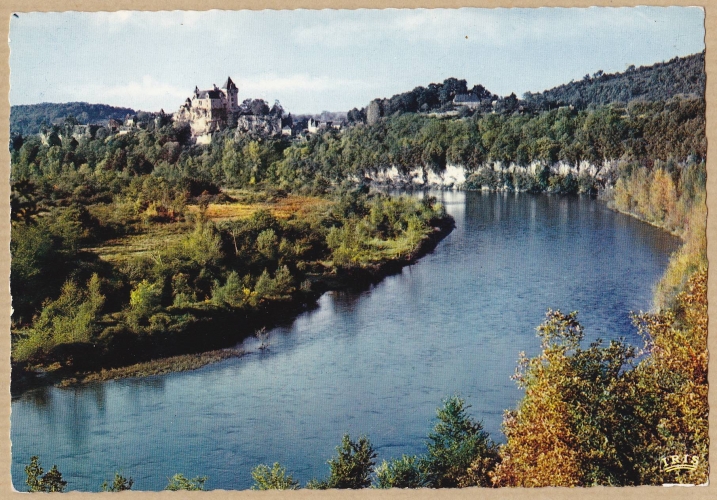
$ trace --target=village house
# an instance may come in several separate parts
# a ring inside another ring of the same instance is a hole
[[[477,96],[473,94],[456,94],[453,100],[454,106],[465,106],[471,109],[477,109],[481,104],[481,99]]]
[[[114,119],[110,119],[108,122],[107,127],[109,131],[114,133],[118,132],[122,124],[118,121]]]
[[[321,126],[321,122],[319,120],[315,120],[311,117],[308,122],[307,129],[309,133],[314,133],[318,132]]]

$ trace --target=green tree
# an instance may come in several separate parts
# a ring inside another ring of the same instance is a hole
[[[453,396],[444,401],[444,406],[437,409],[437,422],[428,437],[427,448],[428,454],[423,460],[423,467],[426,472],[427,485],[436,488],[474,486],[472,485],[486,486],[490,484],[488,473],[495,465],[497,458],[497,448],[483,429],[481,423],[476,421],[465,412],[469,406],[459,396]],[[469,474],[470,466],[474,466],[473,472]]]
[[[46,354],[57,345],[73,343],[86,343],[91,341],[93,337],[98,331],[97,321],[104,305],[105,299],[100,290],[100,280],[97,274],[93,274],[84,290],[72,281],[66,282],[58,299],[45,302],[43,309],[30,328],[21,332],[18,339],[13,346],[13,359],[22,361]]]
[[[350,439],[349,434],[344,434],[341,445],[336,448],[338,454],[328,461],[330,472],[328,479],[320,481],[313,480],[306,486],[311,489],[359,489],[368,487],[371,483],[370,475],[377,455],[367,437],[362,436],[355,442]]]
[[[221,306],[226,305],[230,307],[240,307],[247,296],[244,292],[244,288],[237,272],[233,271],[229,273],[229,274],[224,285],[219,285],[219,282],[215,282],[215,286],[212,290],[212,301],[216,304]]]
[[[134,483],[134,480],[130,477],[129,479],[123,476],[119,473],[115,472],[114,478],[111,484],[106,481],[103,482],[101,489],[104,492],[117,492],[122,491],[131,490]]]
[[[53,465],[51,470],[45,473],[40,464],[38,456],[32,456],[29,465],[24,468],[27,476],[26,481],[29,492],[62,492],[66,489],[67,482],[62,479],[62,475],[58,470],[57,465]]]
[[[291,475],[287,475],[287,470],[276,461],[270,469],[267,465],[261,464],[254,468],[251,473],[255,483],[251,488],[255,490],[294,490],[299,488],[299,482],[293,479]]]
[[[161,302],[162,291],[160,285],[156,283],[152,283],[145,279],[134,287],[130,294],[130,304],[132,315],[138,319],[147,318],[159,309]]]
[[[274,230],[272,229],[266,229],[257,235],[256,244],[256,250],[268,260],[275,260],[277,257],[278,239]]]

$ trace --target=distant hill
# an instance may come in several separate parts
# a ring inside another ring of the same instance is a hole
[[[704,66],[704,52],[683,57],[676,57],[667,62],[663,62],[637,68],[630,66],[626,72],[608,74],[598,71],[592,75],[587,75],[580,81],[572,82],[538,93],[527,92],[520,100],[513,94],[506,97],[498,97],[479,84],[469,89],[465,80],[449,78],[442,83],[432,83],[425,87],[417,87],[411,91],[384,98],[375,99],[366,107],[359,110],[355,108],[348,112],[348,121],[353,122],[366,121],[371,124],[377,118],[397,114],[421,112],[445,112],[453,109],[452,100],[457,94],[470,94],[478,98],[480,102],[470,113],[487,113],[512,114],[518,112],[534,113],[561,106],[571,105],[578,109],[618,102],[628,103],[632,101],[664,101],[678,95],[696,98],[704,98],[706,78]]]
[[[106,122],[110,119],[124,120],[127,114],[133,115],[137,112],[130,108],[118,107],[102,104],[91,104],[83,102],[73,102],[69,103],[47,103],[11,106],[10,117],[10,129],[11,135],[21,134],[25,136],[38,133],[43,124],[51,125],[61,122],[68,116],[72,115],[82,124]]]
[[[580,109],[593,105],[601,105],[617,102],[627,103],[634,100],[657,101],[666,100],[677,95],[685,95],[693,97],[704,97],[706,77],[704,65],[704,52],[680,58],[676,57],[667,62],[636,68],[632,65],[626,72],[609,74],[598,71],[591,76],[587,75],[580,81],[572,82],[538,93],[525,93],[522,99],[530,105],[539,108],[546,108],[555,105],[572,105]]]

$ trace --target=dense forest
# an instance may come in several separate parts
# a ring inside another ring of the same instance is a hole
[[[226,130],[214,135],[209,145],[195,145],[187,126],[159,120],[150,128],[77,138],[60,133],[51,141],[25,134],[12,142],[11,253],[13,391],[38,382],[70,383],[160,372],[168,368],[156,360],[174,359],[192,366],[228,355],[215,350],[235,343],[237,329],[245,336],[263,332],[281,314],[291,315],[313,304],[323,290],[373,281],[422,255],[451,230],[451,220],[434,198],[391,197],[369,189],[375,173],[389,169],[442,173],[450,164],[466,169],[464,188],[597,195],[612,207],[676,234],[683,239],[655,293],[655,312],[634,316],[635,327],[646,339],[642,350],[618,340],[584,346],[584,331],[576,314],[550,310],[536,332],[543,351],[534,358],[520,357],[516,381],[526,394],[504,418],[505,444],[498,446],[466,412],[467,402],[455,397],[444,401],[423,456],[406,456],[376,464],[376,454],[366,436],[354,441],[346,436],[329,464],[330,476],[306,484],[310,488],[630,485],[670,482],[703,483],[707,480],[706,148],[703,55],[699,54],[615,75],[598,75],[526,99],[503,98],[500,105],[448,114],[426,112],[445,109],[456,93],[468,92],[465,82],[449,78],[441,85],[418,89],[349,113],[353,126],[294,139]],[[280,464],[258,466],[252,473],[258,489],[299,487]],[[29,488],[41,491],[65,488],[56,468],[44,474],[35,458],[27,468]],[[668,453],[695,466],[677,473],[664,470],[656,458]],[[202,489],[206,479],[177,475],[168,489]],[[132,480],[119,476],[106,488],[130,489]],[[493,95],[478,85],[470,90],[493,102]]]
[[[474,108],[461,108],[461,114],[485,113],[510,114],[533,114],[552,109],[567,106],[580,110],[616,103],[623,106],[635,101],[651,102],[668,100],[674,97],[700,98],[704,95],[706,80],[704,69],[704,52],[680,58],[676,57],[667,62],[637,68],[630,66],[626,72],[609,74],[599,70],[592,75],[586,74],[579,82],[572,82],[541,92],[524,94],[521,100],[514,94],[503,97],[494,94],[478,83],[469,89],[466,80],[449,78],[440,83],[432,83],[425,87],[419,86],[408,92],[397,94],[389,98],[374,99],[368,106],[360,109],[354,108],[347,115],[348,121],[375,123],[379,117],[387,117],[408,113],[450,112],[454,110],[453,100],[456,95],[471,95],[479,101]]]
[[[349,175],[363,177],[393,166],[404,173],[418,167],[441,174],[449,164],[463,166],[469,175],[465,187],[534,191],[590,192],[615,180],[616,170],[602,180],[585,170],[581,179],[579,165],[584,162],[600,168],[604,162],[640,163],[647,166],[656,160],[701,162],[706,154],[704,99],[673,99],[651,103],[634,102],[626,106],[612,105],[581,111],[562,108],[529,115],[478,114],[472,117],[434,117],[412,113],[384,118],[373,125],[360,124],[341,134],[329,133],[313,137],[309,141],[290,147],[276,166],[273,181],[288,188],[300,185],[330,183]],[[571,172],[562,172],[555,166],[559,161],[571,167]],[[518,168],[507,168],[512,164]]]
[[[10,130],[11,136],[21,135],[25,136],[39,133],[43,126],[50,126],[64,122],[65,117],[72,116],[81,124],[105,123],[111,119],[123,121],[127,115],[133,115],[137,112],[130,108],[112,106],[104,104],[92,104],[83,102],[60,103],[46,103],[27,105],[17,105],[11,106],[10,119]]]
[[[564,105],[571,105],[579,109],[607,104],[615,102],[628,103],[635,100],[650,101],[666,100],[679,95],[694,97],[704,96],[706,81],[706,75],[704,70],[705,52],[680,58],[676,57],[669,61],[637,68],[630,66],[625,72],[609,74],[599,70],[592,75],[586,74],[580,81],[568,83],[540,93],[527,93],[522,97],[528,104],[542,109]]]

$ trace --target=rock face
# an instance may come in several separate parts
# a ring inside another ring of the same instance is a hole
[[[466,180],[467,174],[463,166],[447,165],[445,170],[440,173],[436,173],[431,170],[419,166],[407,171],[400,171],[397,167],[392,167],[365,174],[364,179],[381,186],[401,188],[409,188],[413,187],[428,188],[453,189],[461,189]]]
[[[246,115],[237,117],[237,127],[236,134],[247,133],[254,133],[264,135],[282,135],[282,122],[281,117],[269,115],[264,116]]]
[[[93,124],[87,125],[79,124],[77,125],[63,126],[42,130],[39,134],[42,144],[46,146],[58,145],[67,141],[74,140],[78,142],[82,139],[94,139],[98,131],[103,128],[101,125]]]
[[[547,165],[539,162],[534,162],[526,166],[493,162],[482,166],[472,171],[467,171],[463,166],[450,164],[441,172],[435,172],[429,169],[419,166],[409,170],[400,170],[396,167],[384,168],[368,172],[364,172],[362,176],[353,178],[354,182],[369,181],[377,185],[392,188],[425,188],[448,189],[461,189],[465,188],[466,183],[485,170],[492,170],[496,172],[519,172],[535,175]],[[617,168],[618,160],[607,160],[601,163],[595,164],[584,161],[577,164],[571,164],[563,162],[548,165],[551,173],[564,176],[569,173],[576,177],[586,175],[598,181],[609,182]]]
[[[77,140],[84,138],[91,139],[95,138],[96,133],[102,126],[95,124],[91,124],[89,125],[76,125],[72,127],[72,131],[71,136]]]

